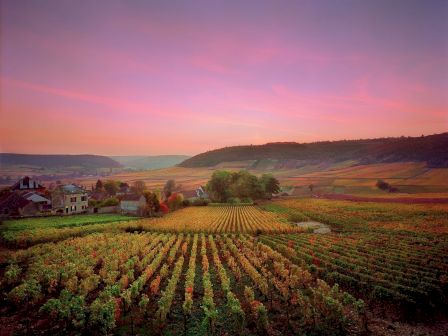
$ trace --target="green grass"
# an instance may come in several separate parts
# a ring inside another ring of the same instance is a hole
[[[3,222],[2,231],[18,231],[51,228],[56,228],[75,227],[93,224],[107,223],[134,219],[136,218],[117,214],[96,214],[94,215],[83,215],[61,216],[30,218],[15,220],[8,220]]]
[[[0,229],[0,236],[8,245],[22,247],[44,242],[61,240],[69,237],[83,235],[95,232],[99,232],[107,230],[114,230],[120,222],[135,220],[139,218],[115,214],[95,214],[93,215],[83,215],[61,216],[30,218],[4,221]]]

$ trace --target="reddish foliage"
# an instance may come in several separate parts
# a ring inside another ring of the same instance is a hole
[[[175,193],[175,192],[171,194],[167,201],[169,203],[176,201],[177,197],[178,197],[178,193]]]
[[[115,321],[118,321],[120,319],[121,315],[121,298],[116,298],[115,301]]]
[[[162,203],[164,202],[160,203],[160,210],[165,214],[166,214],[170,211],[169,210],[168,206],[164,203]]]
[[[293,293],[291,297],[290,301],[292,305],[297,305],[298,301],[297,293]]]
[[[250,304],[252,308],[253,311],[256,311],[258,307],[261,303],[261,302],[257,300],[253,300]]]

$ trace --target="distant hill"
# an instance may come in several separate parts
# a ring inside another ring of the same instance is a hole
[[[0,167],[14,166],[21,165],[50,168],[80,167],[89,169],[106,168],[120,168],[122,165],[118,162],[106,156],[92,155],[46,155],[24,154],[4,153],[0,153]]]
[[[262,145],[234,146],[210,151],[191,157],[180,164],[181,167],[210,167],[225,162],[255,160],[253,168],[265,164],[266,160],[276,160],[278,164],[292,168],[308,164],[318,164],[322,162],[339,162],[352,160],[362,164],[400,162],[426,162],[429,167],[448,167],[448,133],[427,136],[371,139],[357,140],[329,141],[310,143],[299,143],[291,142],[269,143]]]
[[[125,167],[139,170],[156,169],[169,167],[174,166],[190,158],[189,156],[181,155],[161,155],[157,156],[111,156],[112,159],[120,163]]]

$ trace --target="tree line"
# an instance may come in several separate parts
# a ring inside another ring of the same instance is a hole
[[[212,201],[219,202],[240,203],[250,203],[254,200],[267,198],[271,198],[273,194],[280,192],[280,182],[271,174],[263,174],[260,178],[244,170],[237,172],[233,172],[222,170],[218,170],[213,173],[211,178],[207,184],[206,188]]]

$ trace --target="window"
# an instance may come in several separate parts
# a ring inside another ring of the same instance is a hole
[[[76,202],[76,197],[71,197],[70,200],[73,204],[74,203]]]
[[[87,201],[87,196],[81,196],[81,201]]]

